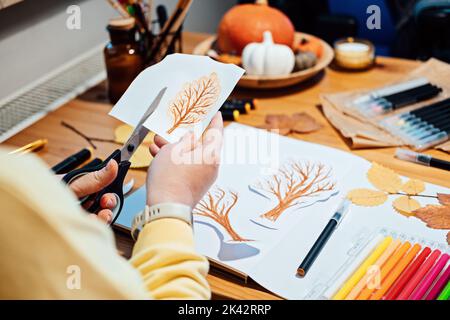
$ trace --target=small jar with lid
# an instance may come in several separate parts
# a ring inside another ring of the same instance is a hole
[[[116,19],[110,20],[107,29],[110,36],[110,41],[106,46],[104,50],[104,55],[108,81],[108,96],[111,103],[115,104],[127,89],[131,83],[144,68],[145,62],[138,36],[135,20],[134,18],[129,18],[125,19]]]

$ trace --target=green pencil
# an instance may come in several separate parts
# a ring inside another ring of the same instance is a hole
[[[438,297],[437,300],[448,300],[450,297],[450,281],[449,281],[443,290]]]

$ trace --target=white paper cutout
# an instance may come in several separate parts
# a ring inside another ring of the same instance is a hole
[[[226,64],[215,61],[208,57],[183,54],[174,54],[168,56],[159,63],[152,66],[140,73],[111,111],[110,115],[132,126],[136,126],[142,116],[162,88],[167,87],[167,91],[161,100],[160,105],[144,124],[147,128],[171,142],[177,141],[189,130],[194,131],[197,136],[201,135],[211,120],[230,94],[244,72],[242,68],[232,64]],[[179,113],[175,112],[178,107],[186,121],[180,121]],[[190,106],[190,112],[186,112],[186,106]],[[178,114],[178,119],[174,119],[174,114]]]

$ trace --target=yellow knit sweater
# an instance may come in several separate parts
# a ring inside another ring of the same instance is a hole
[[[112,230],[102,223],[88,216],[77,204],[77,200],[68,188],[59,181],[40,160],[32,156],[11,156],[0,150],[0,284],[0,299],[188,299],[210,299],[210,292],[206,277],[208,270],[207,260],[195,252],[192,230],[186,223],[173,219],[162,219],[146,225],[139,236],[134,248],[132,257],[129,262],[117,254]]]

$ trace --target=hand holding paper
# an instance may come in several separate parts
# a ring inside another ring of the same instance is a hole
[[[208,57],[180,54],[176,54],[168,56],[159,63],[144,70],[133,82],[109,114],[130,125],[135,126],[144,112],[148,107],[162,87],[168,88],[158,107],[145,123],[146,127],[170,142],[178,141],[187,131],[193,131],[198,138],[207,127],[213,117],[227,98],[245,71],[233,64],[225,64],[214,61]]]

